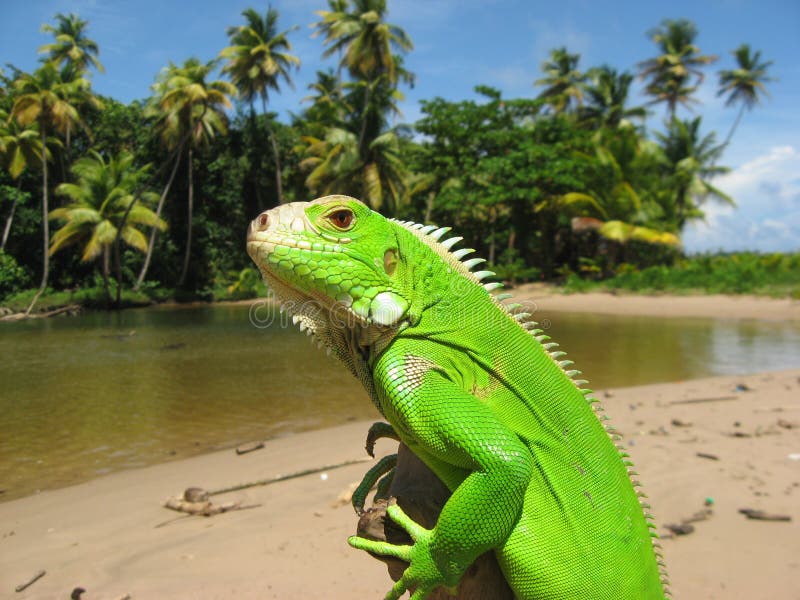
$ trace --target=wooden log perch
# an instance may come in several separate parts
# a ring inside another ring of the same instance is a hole
[[[389,492],[409,517],[427,529],[433,528],[450,493],[444,484],[401,442],[398,448],[398,458],[396,470]],[[455,597],[441,587],[429,596],[429,600],[513,600],[514,596],[500,569],[493,552],[488,552],[479,557],[470,567],[462,578]],[[362,514],[357,525],[357,535],[365,538],[397,544],[412,544],[409,535],[386,517],[387,500],[377,500],[373,506]],[[399,580],[408,564],[395,558],[373,556],[387,564],[390,577],[395,581]]]

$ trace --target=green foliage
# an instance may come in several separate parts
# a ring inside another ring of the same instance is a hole
[[[599,289],[649,293],[654,292],[692,292],[738,294],[756,294],[774,296],[796,295],[800,287],[800,253],[788,254],[775,253],[765,254],[742,252],[743,253],[699,255],[682,259],[672,266],[654,265],[641,270],[629,264],[620,264],[615,275],[601,282],[592,282],[570,274],[563,288],[568,292],[587,291],[591,289]]]
[[[88,309],[95,309],[102,310],[108,308],[108,298],[104,287],[96,282],[94,286],[58,291],[47,288],[40,298],[36,306],[37,312],[45,312],[72,305],[78,305]],[[162,301],[166,299],[162,290],[160,294],[122,290],[120,308],[128,308],[148,306],[157,301]],[[31,302],[38,290],[28,289],[8,296],[2,301],[2,306],[14,312],[23,312]]]
[[[266,287],[258,270],[250,267],[246,267],[237,274],[233,283],[225,288],[225,294],[224,298],[217,295],[215,299],[224,299],[237,300],[253,298],[266,295],[267,292]]]
[[[0,300],[19,291],[30,284],[30,277],[26,270],[18,264],[14,257],[0,250]]]

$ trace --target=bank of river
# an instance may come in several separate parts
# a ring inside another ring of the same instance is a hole
[[[244,442],[379,417],[360,385],[341,366],[311,345],[297,329],[267,306],[221,305],[185,308],[161,307],[5,324],[0,332],[0,487],[4,500],[89,479],[107,473],[194,455]],[[595,389],[800,367],[800,322],[687,318],[553,312],[543,322],[552,338],[558,341]]]

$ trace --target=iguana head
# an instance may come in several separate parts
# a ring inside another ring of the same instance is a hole
[[[350,329],[342,318],[366,328],[395,327],[406,314],[410,305],[398,276],[398,242],[395,229],[384,217],[353,198],[336,194],[308,202],[296,202],[282,205],[261,214],[251,223],[247,235],[247,250],[280,302],[300,321],[302,327],[324,337],[335,323]]]

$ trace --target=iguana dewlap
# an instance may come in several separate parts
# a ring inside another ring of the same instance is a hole
[[[386,598],[398,598],[409,588],[419,600],[438,586],[455,586],[474,559],[491,548],[517,597],[529,599],[649,599],[665,597],[652,524],[628,471],[632,463],[599,417],[591,393],[546,335],[515,305],[507,305],[493,292],[501,284],[480,282],[493,273],[473,270],[483,260],[466,257],[472,250],[451,250],[461,237],[442,238],[449,229],[390,220],[347,196],[330,196],[313,201],[285,204],[259,215],[251,224],[247,237],[247,249],[282,306],[293,314],[296,323],[343,362],[361,382],[402,441],[453,491],[433,529],[425,530],[412,521],[395,505],[388,514],[416,540],[409,547],[351,537],[351,546],[406,560],[411,564]]]

